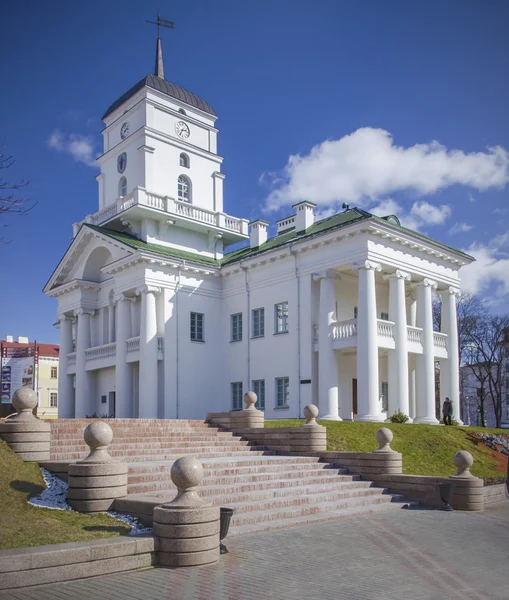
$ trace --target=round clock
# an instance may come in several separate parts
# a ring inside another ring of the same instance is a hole
[[[182,121],[178,121],[175,125],[175,130],[178,136],[184,139],[187,139],[190,135],[190,130],[187,124],[186,123]]]
[[[120,134],[120,135],[123,140],[127,138],[130,132],[130,126],[128,122],[124,122],[121,127]]]
[[[119,173],[123,173],[125,170],[127,163],[127,155],[125,151],[118,156],[117,161],[117,169]]]

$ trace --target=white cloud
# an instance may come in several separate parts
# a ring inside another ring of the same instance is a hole
[[[272,190],[266,199],[266,210],[273,211],[302,200],[312,201],[323,207],[336,206],[343,201],[360,206],[379,201],[386,195],[400,191],[412,191],[421,195],[432,194],[440,190],[456,184],[468,186],[480,191],[493,187],[502,188],[509,180],[509,152],[500,146],[491,147],[485,152],[466,153],[462,150],[448,149],[436,141],[409,147],[396,146],[390,133],[385,130],[365,127],[336,140],[327,140],[316,146],[306,155],[291,155],[280,177],[264,177],[265,181],[272,180]]]
[[[415,230],[419,230],[424,226],[429,225],[433,226],[442,224],[451,214],[451,208],[447,205],[434,206],[424,201],[414,202],[409,213],[399,204],[392,199],[388,198],[383,200],[373,207],[369,208],[369,211],[378,216],[386,216],[392,214],[396,215],[404,227]]]
[[[473,226],[463,222],[457,222],[449,229],[449,234],[454,235],[458,233],[464,233],[469,231],[473,229]]]
[[[54,130],[50,135],[47,141],[48,147],[59,152],[69,153],[75,161],[80,162],[88,166],[96,167],[96,153],[94,150],[94,144],[91,136],[84,136],[80,134],[68,133],[64,133],[58,130]]]
[[[451,214],[451,207],[446,205],[434,206],[425,201],[415,202],[411,209],[411,216],[418,221],[431,225],[438,225],[443,223]]]
[[[476,262],[462,268],[460,273],[463,290],[476,294],[492,290],[487,302],[494,304],[509,294],[509,232],[496,237],[487,244],[483,244],[477,241],[472,243],[466,252],[475,258]]]

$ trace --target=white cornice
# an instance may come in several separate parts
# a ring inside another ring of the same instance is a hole
[[[99,283],[76,279],[72,281],[46,292],[49,296],[53,297],[57,297],[68,293],[77,289],[98,291],[102,287]]]

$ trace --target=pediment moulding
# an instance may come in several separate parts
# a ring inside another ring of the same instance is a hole
[[[101,289],[100,283],[93,282],[82,280],[75,279],[56,288],[45,293],[53,297],[57,297],[68,293],[73,291],[77,289],[97,291]]]

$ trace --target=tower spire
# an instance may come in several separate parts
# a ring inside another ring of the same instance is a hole
[[[167,20],[162,19],[158,13],[157,22],[147,21],[146,22],[157,25],[158,29],[158,33],[156,45],[156,50],[155,67],[154,74],[158,77],[164,79],[164,69],[162,51],[162,45],[160,37],[160,27],[174,28],[174,23]]]

